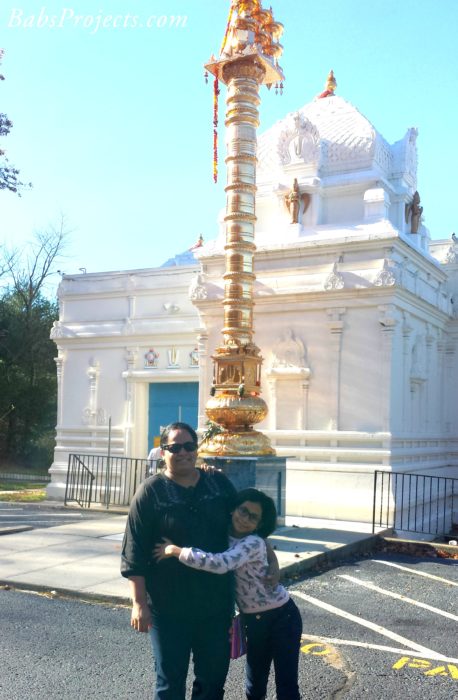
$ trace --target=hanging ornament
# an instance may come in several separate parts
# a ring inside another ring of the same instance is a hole
[[[218,178],[218,140],[217,131],[218,130],[214,129],[213,134],[213,179],[216,185]]]
[[[218,99],[220,92],[219,86],[219,82],[217,77],[215,76],[213,86],[213,146],[213,178],[215,183],[217,183],[218,175],[218,134],[217,130],[218,124]]]

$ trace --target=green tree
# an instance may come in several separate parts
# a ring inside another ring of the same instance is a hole
[[[56,387],[55,346],[49,337],[53,322],[58,319],[58,307],[56,302],[45,295],[47,281],[55,272],[55,265],[62,256],[66,235],[61,222],[60,229],[49,228],[46,232],[38,233],[25,251],[3,251],[3,259],[0,263],[0,269],[4,271],[5,282],[0,299],[0,454],[12,461],[33,466],[49,466],[52,456],[56,418]]]
[[[54,361],[55,346],[48,336],[53,323],[58,317],[58,305],[38,294],[28,309],[24,301],[24,295],[14,290],[5,294],[0,302],[0,415],[4,416],[1,427],[3,435],[3,454],[12,461],[33,466],[49,466],[50,453],[56,422],[56,369]]]

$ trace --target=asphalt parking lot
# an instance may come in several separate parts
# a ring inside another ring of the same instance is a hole
[[[449,700],[458,697],[458,662],[457,607],[458,563],[385,554],[348,561],[324,572],[314,572],[291,583],[288,588],[301,610],[304,626],[299,668],[299,675],[302,700],[390,700],[395,698],[422,700]],[[149,639],[130,630],[128,608],[112,605],[100,605],[12,590],[0,590],[1,631],[0,650],[5,661],[0,681],[0,700],[22,700],[25,696],[38,700],[73,700],[77,697],[97,697],[124,700],[134,694],[139,699],[151,697],[154,678]],[[226,685],[226,700],[240,700],[244,695],[244,658],[232,662]],[[272,676],[266,698],[272,700],[276,697]]]
[[[304,641],[301,652],[309,661],[301,661],[301,687],[305,698],[340,698],[385,700],[389,698],[448,699],[458,697],[458,562],[453,560],[427,559],[382,553],[370,558],[352,560],[325,572],[310,575],[289,589],[300,609],[304,625]]]

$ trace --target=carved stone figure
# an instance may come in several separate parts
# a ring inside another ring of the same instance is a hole
[[[285,197],[285,204],[291,216],[291,223],[295,224],[299,223],[299,219],[301,206],[301,201],[303,205],[303,215],[308,207],[310,200],[310,195],[307,193],[300,193],[297,178],[294,178],[292,189]]]
[[[345,285],[344,279],[342,275],[338,270],[338,264],[339,263],[335,262],[331,272],[326,279],[324,283],[324,288],[326,291],[343,289]]]
[[[274,357],[272,365],[273,368],[281,368],[291,367],[300,368],[306,366],[306,354],[304,345],[301,340],[295,337],[292,330],[288,329],[285,334],[285,335],[277,344],[273,350]]]
[[[285,200],[288,210],[291,216],[291,223],[298,223],[300,204],[300,196],[298,182],[295,177],[292,188],[286,197]]]
[[[293,115],[293,125],[290,121],[285,129],[281,133],[278,141],[277,150],[280,161],[282,165],[287,165],[291,163],[306,162],[309,166],[313,165],[317,166],[320,156],[320,137],[317,128],[307,119],[298,112]],[[265,161],[267,154],[263,154],[263,161]]]
[[[394,286],[396,283],[396,276],[394,272],[390,267],[389,260],[385,258],[382,268],[377,275],[374,281],[374,286]]]
[[[411,204],[406,204],[405,211],[405,215],[406,223],[408,223],[410,217],[411,223],[411,233],[418,233],[419,226],[420,226],[423,209],[420,205],[420,196],[418,192],[419,191],[415,191]]]
[[[144,355],[145,363],[145,368],[157,368],[158,364],[159,353],[157,352],[152,348]]]
[[[195,367],[199,365],[199,354],[198,347],[196,347],[189,353],[190,361],[190,366]]]
[[[189,298],[193,301],[206,299],[208,295],[207,290],[205,284],[205,279],[203,273],[198,273],[194,279],[191,282],[189,289]]]
[[[445,263],[457,264],[456,263],[458,260],[458,247],[455,245],[453,245],[448,248],[444,260]]]
[[[77,335],[71,330],[60,322],[62,321],[54,321],[50,333],[50,338],[54,340],[55,339],[66,337],[71,337]]]
[[[178,367],[179,365],[179,352],[175,346],[173,346],[173,347],[167,350],[168,358],[168,366],[171,367]]]
[[[54,321],[50,333],[50,337],[51,339],[55,339],[65,337],[65,333],[59,321]]]
[[[294,117],[295,128],[297,133],[292,142],[293,144],[294,152],[297,158],[300,158],[302,154],[302,148],[304,136],[302,132],[302,124],[300,114],[296,113]]]

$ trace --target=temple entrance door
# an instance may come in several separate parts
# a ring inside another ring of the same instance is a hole
[[[150,383],[149,388],[149,408],[148,431],[148,451],[154,446],[159,445],[161,429],[171,422],[182,421],[187,423],[196,429],[198,418],[198,382],[170,382],[168,383]]]

